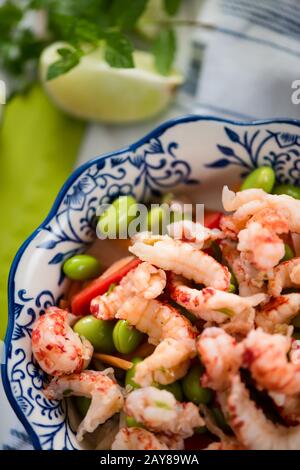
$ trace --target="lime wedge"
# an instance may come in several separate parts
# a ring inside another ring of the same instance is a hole
[[[49,65],[58,59],[57,49],[67,45],[62,43],[56,43],[43,50],[40,61],[40,69],[41,77],[44,87],[48,94],[59,107],[68,113],[81,118],[112,123],[128,123],[147,119],[161,112],[171,101],[176,89],[183,81],[182,76],[174,71],[168,76],[162,76],[155,71],[153,58],[150,53],[139,51],[134,52],[135,68],[127,69],[111,68],[104,59],[103,48],[99,47],[98,49],[82,58],[80,64],[65,74],[46,82],[46,74]]]

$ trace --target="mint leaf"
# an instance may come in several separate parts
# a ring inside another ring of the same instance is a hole
[[[176,38],[173,30],[171,29],[161,31],[161,32],[155,41],[153,47],[153,51],[155,59],[155,65],[159,73],[163,75],[168,75],[171,71],[175,56],[176,48]]]
[[[79,64],[80,58],[82,54],[79,50],[74,50],[66,48],[62,48],[57,51],[62,58],[52,64],[48,67],[47,76],[47,80],[51,80],[56,78],[61,75],[69,71],[77,65]]]
[[[80,45],[81,43],[85,43],[96,44],[99,39],[101,35],[100,30],[97,25],[83,18],[77,18],[72,16],[59,14],[55,13],[50,18],[52,28],[60,39],[67,41],[75,45]]]
[[[120,68],[134,68],[133,48],[131,43],[126,37],[119,33],[111,33],[106,36],[106,41],[105,58],[109,65],[113,67]]]
[[[100,37],[100,33],[96,25],[84,19],[78,19],[75,23],[73,30],[73,37],[74,35],[73,41],[74,41],[80,44],[80,43],[87,42],[91,44],[96,44],[98,41]]]
[[[165,10],[168,14],[172,16],[176,15],[181,5],[182,1],[183,0],[164,0],[164,6]]]
[[[111,10],[112,19],[114,23],[122,29],[128,30],[132,29],[135,25],[137,21],[144,11],[146,7],[149,0],[113,0]]]
[[[69,58],[71,53],[74,52],[71,49],[67,48],[59,48],[57,51],[59,55],[63,58]]]

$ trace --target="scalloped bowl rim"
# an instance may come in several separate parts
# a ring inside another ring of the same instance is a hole
[[[67,179],[59,191],[51,208],[43,221],[23,243],[17,252],[13,260],[10,270],[8,282],[8,323],[4,341],[5,345],[5,350],[8,349],[12,336],[14,322],[13,303],[14,302],[13,295],[15,274],[20,260],[27,247],[36,236],[54,216],[67,192],[77,178],[86,170],[94,164],[108,158],[128,152],[134,151],[151,139],[162,135],[166,130],[179,124],[198,121],[210,121],[244,127],[249,126],[258,126],[268,124],[283,124],[294,125],[300,127],[300,120],[285,118],[280,118],[264,119],[251,121],[241,121],[223,118],[207,115],[190,114],[166,121],[155,128],[139,140],[119,150],[103,154],[92,159],[86,162],[74,170]],[[42,449],[39,438],[27,419],[13,395],[7,373],[7,365],[6,360],[1,366],[1,373],[4,389],[9,402],[12,408],[27,432],[35,449],[40,450]]]

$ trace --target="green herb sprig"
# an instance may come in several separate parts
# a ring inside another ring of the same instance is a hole
[[[113,67],[124,68],[134,68],[134,33],[138,20],[145,11],[150,0],[25,0],[21,2],[16,0],[7,0],[0,8],[0,68],[11,75],[23,80],[26,76],[29,82],[37,72],[37,65],[41,50],[55,41],[64,41],[69,45],[58,50],[60,58],[48,67],[47,79],[51,80],[69,71],[79,63],[82,57],[103,44],[105,60]],[[169,26],[163,29],[150,47],[155,57],[155,62],[158,72],[166,75],[170,72],[176,52],[176,39],[173,29]],[[42,36],[37,34],[33,28],[24,27],[24,20],[30,11],[40,12],[46,20],[46,31]],[[182,0],[161,0],[167,15],[172,16],[178,12]]]

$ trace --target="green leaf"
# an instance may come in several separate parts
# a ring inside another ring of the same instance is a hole
[[[96,44],[98,41],[100,37],[100,32],[95,24],[92,23],[84,19],[78,19],[75,24],[73,30],[74,40],[79,43],[87,42],[89,43]]]
[[[51,80],[56,78],[61,75],[69,71],[77,65],[79,64],[82,53],[78,50],[75,50],[66,48],[62,48],[57,50],[61,58],[49,66],[47,73],[47,80]]]
[[[31,9],[40,9],[49,7],[53,2],[52,0],[31,0],[28,4],[28,8]]]
[[[119,33],[112,33],[106,36],[106,41],[105,58],[109,65],[116,68],[134,68],[133,48],[131,43],[126,37]]]
[[[155,64],[158,71],[160,73],[163,75],[168,75],[171,71],[175,56],[176,50],[176,38],[173,30],[171,29],[161,31],[161,32],[155,41],[153,47],[153,51],[155,59]]]
[[[23,10],[11,2],[9,1],[5,3],[0,7],[0,38],[6,37],[9,35],[23,17]]]
[[[69,58],[70,54],[72,51],[71,49],[67,48],[59,48],[57,51],[59,55],[63,58]]]
[[[149,0],[112,0],[111,13],[112,19],[114,24],[118,26],[122,29],[128,30],[132,29],[135,25],[137,21],[143,13],[146,7]]]
[[[79,45],[83,43],[87,43],[96,44],[102,34],[99,27],[95,24],[85,19],[77,18],[72,16],[59,14],[56,13],[51,16],[51,25],[55,32],[58,39],[64,40],[72,43],[73,44]]]
[[[172,16],[176,15],[181,5],[182,1],[183,0],[164,0],[164,6],[165,10],[168,14]]]

